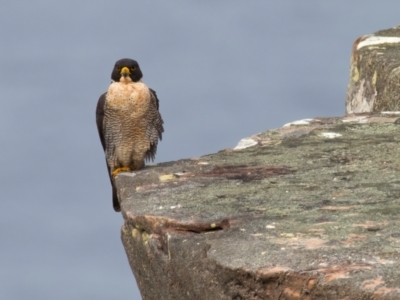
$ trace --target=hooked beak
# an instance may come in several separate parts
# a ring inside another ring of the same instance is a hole
[[[123,67],[120,72],[121,76],[125,77],[124,78],[130,75],[131,74],[129,68],[127,67]]]

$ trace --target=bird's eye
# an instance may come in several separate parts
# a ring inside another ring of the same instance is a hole
[[[137,67],[131,67],[131,71],[134,71],[136,68]]]
[[[120,67],[116,67],[117,71],[120,71],[121,68]]]

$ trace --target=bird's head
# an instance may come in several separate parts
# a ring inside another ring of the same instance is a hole
[[[134,60],[125,58],[125,59],[118,60],[115,64],[111,76],[112,80],[116,82],[137,82],[141,80],[142,76],[143,76],[138,63]]]

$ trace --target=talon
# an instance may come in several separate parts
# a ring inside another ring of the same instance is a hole
[[[123,167],[115,169],[112,173],[112,176],[115,177],[121,172],[129,172],[131,171],[129,167]]]

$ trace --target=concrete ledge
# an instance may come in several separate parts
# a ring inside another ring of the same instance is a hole
[[[350,115],[344,118],[326,118],[302,120],[248,138],[236,150],[226,149],[212,155],[151,166],[135,173],[121,173],[116,180],[123,215],[125,222],[122,228],[122,239],[132,269],[144,299],[345,299],[400,299],[400,153],[399,149],[400,131],[397,113],[368,115]]]
[[[366,35],[359,38],[354,42],[352,51],[351,60],[350,80],[348,85],[346,105],[346,113],[365,113],[385,111],[393,111],[400,110],[400,25],[398,27],[382,30],[370,35]]]

